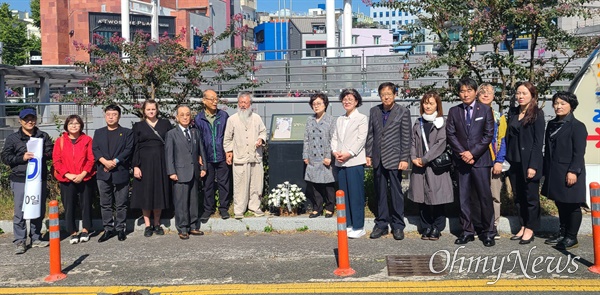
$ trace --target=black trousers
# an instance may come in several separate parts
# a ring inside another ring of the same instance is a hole
[[[494,229],[494,211],[490,185],[490,175],[491,171],[490,167],[474,167],[470,165],[462,164],[457,166],[460,208],[460,220],[464,235],[475,235],[475,231],[472,217],[474,210],[471,208],[478,205],[480,209],[479,219],[481,223],[482,229],[481,236],[486,237],[493,238],[495,234]],[[471,202],[471,196],[473,188],[477,197]]]
[[[198,185],[197,176],[194,176],[193,180],[189,182],[175,182],[173,185],[173,202],[175,210],[175,225],[179,233],[188,233],[190,229],[195,230],[200,229],[200,225],[198,213],[199,209]]]
[[[560,228],[564,230],[565,237],[576,239],[582,220],[582,214],[581,209],[579,203],[566,203],[555,201],[555,203],[559,212],[559,216]]]
[[[207,173],[204,182],[204,212],[214,213],[216,206],[215,192],[218,185],[219,199],[219,210],[228,211],[231,201],[231,195],[230,191],[231,185],[231,170],[225,161],[214,163],[207,163]]]
[[[126,229],[126,219],[129,195],[129,183],[113,184],[111,180],[106,181],[102,180],[97,181],[100,197],[100,203],[103,226],[106,231],[110,231],[115,229],[119,231]],[[115,218],[113,218],[113,201],[116,211]]]
[[[376,227],[383,229],[387,229],[388,225],[391,226],[392,230],[399,229],[403,230],[405,227],[404,214],[404,198],[401,185],[402,171],[397,169],[388,170],[384,168],[382,164],[374,169],[374,182],[377,201],[377,212],[375,220]],[[390,200],[388,203],[388,182],[390,189]]]
[[[335,192],[334,183],[315,183],[307,181],[307,197],[311,202],[312,206],[312,210],[321,213],[325,204],[325,210],[330,212],[334,212],[335,204]]]
[[[420,202],[419,206],[420,212],[421,224],[423,229],[432,228],[437,228],[440,232],[444,230],[446,225],[446,218],[444,210],[444,204],[434,205],[428,205]]]
[[[523,170],[522,163],[518,162],[511,162],[511,167],[509,177],[512,186],[512,190],[517,210],[519,213],[519,220],[521,225],[534,231],[534,232],[538,230],[540,226],[540,208],[539,185],[539,181],[533,181],[527,180]],[[541,173],[541,171],[537,171],[536,173]]]
[[[75,223],[75,217],[76,203],[78,203],[81,210],[82,227],[88,230],[91,230],[92,224],[92,200],[95,193],[95,179],[93,178],[87,181],[82,181],[81,183],[65,182],[60,182],[61,198],[65,212],[65,222],[68,233],[71,234],[77,231],[77,227]]]

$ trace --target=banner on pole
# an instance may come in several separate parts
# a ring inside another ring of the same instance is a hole
[[[41,195],[42,175],[41,171],[46,167],[42,167],[43,147],[43,139],[39,138],[30,138],[27,144],[27,152],[34,152],[34,158],[30,159],[27,166],[24,192],[23,211],[23,219],[35,219],[40,217],[41,209]]]

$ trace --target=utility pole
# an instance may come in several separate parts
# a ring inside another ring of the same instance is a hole
[[[130,11],[130,5],[129,0],[121,0],[121,36],[126,42],[130,41],[130,17],[129,19]]]
[[[158,0],[152,0],[152,13],[151,20],[152,18],[151,27],[151,39],[158,43],[159,40],[159,30],[158,11],[159,5]]]

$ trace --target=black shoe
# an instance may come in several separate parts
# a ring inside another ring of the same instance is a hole
[[[556,244],[555,248],[561,250],[567,250],[578,247],[578,243],[577,239],[573,239],[568,237],[564,237],[563,239]]]
[[[404,234],[403,229],[394,229],[393,231],[392,229],[393,238],[396,240],[403,240],[404,238]]]
[[[532,235],[531,238],[530,238],[526,240],[522,238],[521,239],[519,242],[519,244],[523,245],[528,244],[530,244],[533,240],[534,242],[534,235]]]
[[[98,240],[99,243],[105,242],[106,241],[113,237],[115,235],[115,231],[113,230],[105,230],[103,234]]]
[[[154,231],[154,227],[152,226],[147,226],[146,228],[145,226],[144,232],[144,236],[146,237],[150,237],[152,236]]]
[[[370,233],[370,238],[372,239],[376,239],[381,237],[381,236],[389,234],[388,233],[388,229],[383,229],[376,226],[375,226],[371,234]]]
[[[326,210],[325,217],[325,218],[329,218],[333,217],[333,212],[327,212]]]
[[[434,241],[439,240],[440,236],[441,238],[441,233],[437,228],[433,228],[429,237],[429,240]]]
[[[560,232],[554,234],[544,241],[545,244],[552,245],[556,245],[562,240],[565,238],[563,234]]]
[[[230,215],[228,211],[226,210],[219,210],[220,215],[223,220],[225,220],[230,218]]]
[[[316,218],[320,216],[321,214],[317,212],[317,213],[314,212],[310,214],[309,217],[310,218]]]
[[[495,245],[495,241],[493,237],[487,237],[483,239],[483,245],[486,247],[491,247]]]
[[[165,234],[163,228],[162,229],[161,225],[155,225],[154,228],[154,233],[157,235],[163,235]]]
[[[209,211],[205,211],[200,218],[200,222],[203,223],[207,223],[209,219],[212,214],[213,213]]]
[[[509,239],[512,240],[521,240],[522,238],[522,234],[521,236],[515,235],[514,235]]]
[[[466,243],[470,242],[474,241],[474,235],[466,235],[464,234],[459,237],[459,238],[455,240],[455,244],[468,244]]]
[[[123,241],[126,240],[127,236],[126,238],[126,233],[124,229],[123,230],[119,230],[118,233],[118,239],[119,241]]]
[[[426,228],[423,232],[421,236],[421,239],[424,240],[429,240],[432,232],[432,228]]]

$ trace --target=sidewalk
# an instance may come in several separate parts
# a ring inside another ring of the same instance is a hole
[[[296,217],[282,217],[270,215],[262,217],[246,217],[241,220],[237,220],[232,217],[226,220],[218,218],[212,218],[206,223],[201,225],[201,230],[211,232],[242,232],[253,231],[262,232],[269,226],[276,231],[295,231],[306,226],[306,229],[312,231],[335,232],[337,229],[337,217],[329,218],[320,217],[316,218],[308,218],[308,214],[304,214]],[[501,217],[498,229],[498,233],[508,235],[517,232],[520,228],[518,217],[514,216],[508,217]],[[559,229],[558,217],[548,216],[542,216],[541,223],[540,233],[554,233]],[[145,226],[142,219],[127,219],[127,230],[130,232],[143,232]],[[419,228],[420,222],[418,216],[409,216],[405,218],[406,224],[405,232],[417,232]],[[579,234],[582,235],[588,235],[592,233],[591,214],[584,214]],[[461,228],[458,218],[448,218],[446,232],[461,233]],[[13,233],[12,221],[0,220],[0,228],[6,233]],[[164,219],[160,221],[164,227],[172,231],[176,231],[174,224],[174,219]],[[370,231],[374,226],[374,218],[367,218],[365,221],[365,230]],[[96,218],[93,222],[93,228],[96,230],[102,230],[102,221]],[[43,231],[48,227],[48,220],[45,219]],[[61,229],[64,230],[63,221],[61,220]]]

